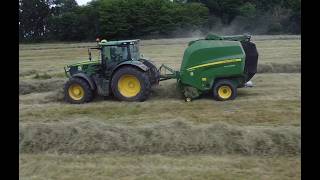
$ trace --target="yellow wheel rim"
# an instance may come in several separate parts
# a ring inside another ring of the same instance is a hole
[[[141,90],[141,87],[140,82],[135,76],[131,75],[124,75],[122,76],[121,76],[118,82],[118,89],[122,96],[127,97],[133,97],[137,95]]]
[[[81,86],[77,84],[74,84],[70,86],[68,90],[69,96],[74,100],[79,100],[83,98],[84,96],[84,90]]]
[[[222,86],[220,87],[219,87],[218,91],[218,95],[223,99],[227,99],[231,97],[232,93],[232,91],[230,87],[228,86]]]

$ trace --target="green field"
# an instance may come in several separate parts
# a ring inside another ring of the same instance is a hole
[[[207,95],[190,103],[185,103],[176,89],[174,80],[165,81],[153,89],[152,97],[144,102],[120,102],[112,98],[97,98],[91,103],[80,105],[73,105],[62,102],[62,87],[65,80],[63,68],[64,65],[87,59],[87,46],[94,46],[96,43],[84,43],[20,44],[19,49],[19,117],[20,179],[170,179],[300,179],[300,154],[301,138],[300,134],[301,96],[301,42],[299,36],[255,36],[254,40],[259,52],[259,72],[252,80],[256,87],[239,89],[238,96],[234,101],[220,102],[212,100],[211,96]],[[141,40],[141,50],[145,57],[151,58],[158,67],[163,63],[178,70],[187,42],[195,38],[186,39]]]

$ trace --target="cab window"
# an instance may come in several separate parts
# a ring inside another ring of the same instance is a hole
[[[110,61],[111,60],[110,47],[106,46],[108,47],[104,47],[103,50],[102,54],[103,53],[104,54],[104,58],[108,61]]]
[[[107,61],[118,62],[120,62],[124,60],[128,60],[128,50],[127,46],[108,46],[104,48],[104,52],[103,52]]]
[[[139,46],[138,44],[132,44],[134,45],[130,45],[131,58],[134,60],[139,60],[140,59]]]

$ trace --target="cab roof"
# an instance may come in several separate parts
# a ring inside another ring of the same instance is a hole
[[[112,41],[102,42],[103,40],[100,42],[99,41],[99,45],[104,46],[116,46],[121,45],[132,44],[139,43],[137,42],[141,40],[137,39],[134,39],[132,40],[126,40],[116,41]]]

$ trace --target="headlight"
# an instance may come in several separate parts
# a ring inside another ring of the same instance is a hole
[[[68,66],[64,68],[66,69],[64,70],[69,71],[70,69],[70,67]]]

